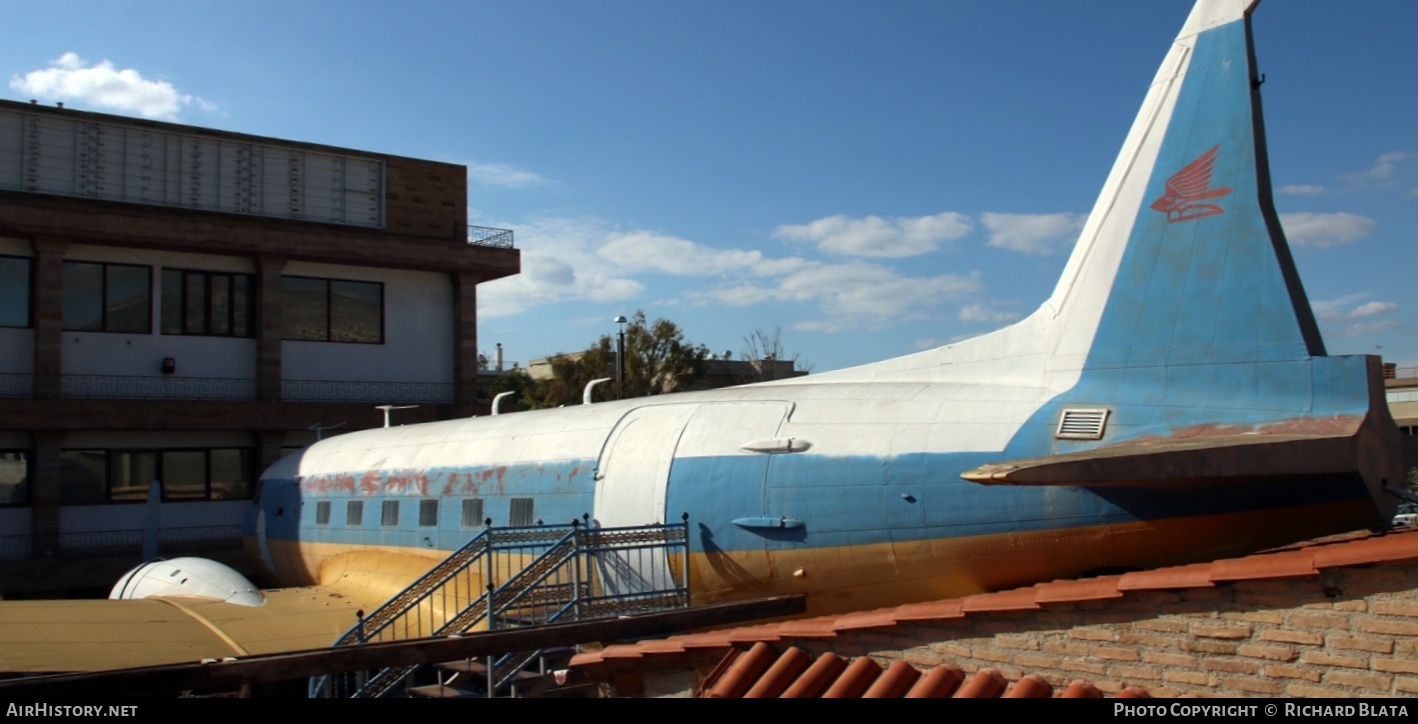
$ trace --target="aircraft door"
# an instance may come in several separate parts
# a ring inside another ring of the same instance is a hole
[[[647,525],[666,522],[665,500],[669,477],[679,439],[697,405],[664,405],[640,408],[632,411],[620,420],[609,436],[598,461],[592,525],[603,528]],[[643,550],[601,554],[597,560],[601,581],[608,594],[621,595],[673,587],[673,579],[663,550]]]

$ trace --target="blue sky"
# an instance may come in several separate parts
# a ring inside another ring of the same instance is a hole
[[[417,2],[1,2],[9,31],[0,47],[0,95],[74,107],[469,165],[471,223],[515,229],[525,273],[480,287],[480,342],[520,361],[585,347],[637,309],[678,322],[690,340],[737,355],[752,330],[781,327],[784,344],[821,371],[883,359],[988,331],[1028,314],[1050,293],[1154,72],[1190,8],[1189,0],[845,2],[830,0]],[[1255,23],[1276,200],[1331,353],[1379,353],[1403,366],[1418,366],[1418,255],[1412,246],[1418,211],[1418,3],[1398,0],[1340,3],[1271,0],[1258,9]]]

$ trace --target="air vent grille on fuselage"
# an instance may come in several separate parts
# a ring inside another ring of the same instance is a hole
[[[1101,439],[1109,413],[1108,409],[1065,409],[1062,414],[1055,438],[1064,439],[1089,439],[1094,440]]]

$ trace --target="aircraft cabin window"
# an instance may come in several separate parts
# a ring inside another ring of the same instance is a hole
[[[362,526],[363,510],[363,501],[349,501],[347,504],[346,517],[346,523],[347,527],[358,527]]]
[[[432,527],[438,525],[438,500],[434,499],[420,500],[419,517],[419,526],[424,527]]]
[[[32,274],[30,259],[21,257],[0,257],[0,327],[29,327],[31,323],[30,303]]]
[[[329,525],[331,506],[331,501],[319,501],[316,507],[316,525]]]
[[[509,522],[509,526],[529,526],[534,524],[534,499],[530,498],[513,498],[510,503]]]
[[[462,499],[462,511],[461,526],[464,528],[472,528],[484,525],[484,510],[483,499],[479,498]]]
[[[393,500],[388,500],[382,502],[381,521],[381,525],[385,527],[395,527],[398,525],[399,513],[399,501]]]

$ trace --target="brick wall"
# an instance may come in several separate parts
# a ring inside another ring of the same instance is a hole
[[[386,185],[386,229],[391,233],[409,234],[447,239],[463,239],[467,222],[467,192],[466,167],[456,165],[397,157],[385,157]]]
[[[1205,588],[1135,591],[1116,599],[1044,604],[1038,611],[971,613],[966,617],[843,632],[829,639],[781,639],[773,643],[781,651],[794,644],[815,655],[830,651],[841,656],[871,656],[885,665],[901,658],[923,670],[942,663],[953,663],[969,673],[991,666],[1013,682],[1028,673],[1041,675],[1059,690],[1076,679],[1087,679],[1110,695],[1132,686],[1160,697],[1185,695],[1323,697],[1372,696],[1412,696],[1418,692],[1418,570],[1413,561],[1325,570],[1320,576],[1239,581]],[[647,690],[659,688],[647,671]],[[675,673],[667,668],[656,679]]]

